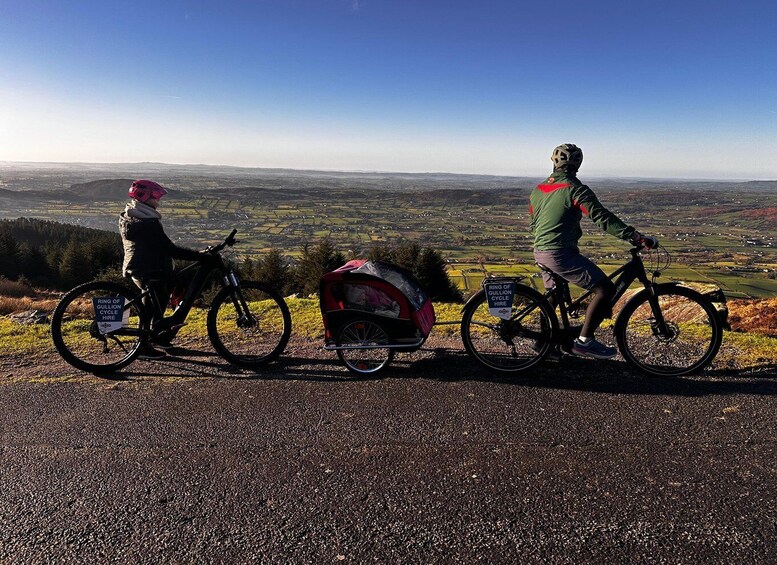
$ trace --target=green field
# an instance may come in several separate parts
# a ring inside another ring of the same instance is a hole
[[[217,242],[232,228],[238,228],[240,245],[234,249],[238,255],[255,256],[273,247],[292,257],[298,255],[303,244],[329,238],[348,256],[362,256],[372,245],[414,240],[440,250],[449,262],[453,278],[464,290],[478,286],[485,270],[492,274],[535,274],[528,223],[528,188],[452,190],[394,190],[366,189],[343,181],[337,188],[220,190],[216,196],[200,189],[189,198],[165,201],[161,208],[167,233],[184,245],[201,246]],[[608,189],[597,191],[602,203],[641,231],[658,236],[671,255],[673,263],[664,278],[718,284],[733,297],[764,297],[777,295],[777,280],[770,278],[777,267],[777,195],[773,191],[709,190],[691,184],[648,192]],[[99,206],[48,201],[1,213],[6,217],[29,216],[116,230],[116,216],[123,206],[122,201]],[[609,272],[628,259],[628,245],[604,234],[585,218],[581,250]]]

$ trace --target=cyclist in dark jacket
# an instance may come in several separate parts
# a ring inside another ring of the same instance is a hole
[[[609,234],[634,243],[643,243],[649,248],[659,244],[655,238],[644,236],[620,219],[601,204],[591,189],[577,178],[577,172],[583,160],[582,150],[573,144],[564,144],[555,148],[551,158],[555,168],[550,176],[533,190],[530,196],[530,225],[534,238],[534,255],[537,262],[549,268],[567,281],[594,292],[593,297],[587,309],[580,336],[573,344],[572,352],[578,355],[599,358],[610,358],[616,355],[617,350],[594,340],[594,333],[604,319],[610,315],[611,301],[616,291],[612,282],[599,267],[579,253],[578,242],[582,234],[580,223],[583,214],[589,216],[594,223]],[[543,278],[546,288],[552,288],[553,284],[551,277],[543,272]]]
[[[169,283],[174,265],[173,259],[207,262],[214,260],[211,255],[175,245],[165,233],[161,224],[161,215],[157,210],[160,199],[167,193],[166,189],[154,181],[146,180],[135,180],[127,193],[131,199],[119,217],[119,229],[124,248],[123,275],[131,278],[139,288],[143,289],[151,283],[155,290],[155,297],[162,310],[154,307],[151,300],[144,299],[144,305],[152,314],[152,329],[162,319],[169,297]],[[151,344],[146,344],[140,357],[148,359],[165,357],[165,352],[155,350]],[[169,343],[157,342],[161,346],[169,346]]]

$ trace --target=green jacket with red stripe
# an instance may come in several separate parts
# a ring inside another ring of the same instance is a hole
[[[576,176],[565,171],[555,171],[547,179],[533,190],[530,196],[530,226],[534,239],[534,249],[545,251],[578,247],[578,242],[582,235],[580,223],[583,214],[589,216],[594,223],[608,233],[621,239],[628,239],[635,230],[604,207],[590,188],[582,183]]]

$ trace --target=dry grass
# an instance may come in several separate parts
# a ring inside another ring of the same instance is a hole
[[[58,299],[47,297],[36,297],[38,298],[24,297],[19,298],[4,296],[0,296],[0,315],[6,315],[33,310],[42,310],[51,313],[58,303]]]
[[[729,321],[733,331],[753,333],[777,338],[777,297],[765,299],[747,300],[733,300],[728,303],[729,311]]]
[[[23,282],[9,280],[0,276],[0,315],[5,315],[14,314],[31,310],[40,310],[51,313],[57,305],[60,295],[50,291],[36,289]]]
[[[17,298],[26,297],[35,297],[37,294],[36,290],[22,282],[10,280],[4,277],[0,276],[0,296],[5,297]]]
[[[55,308],[58,300],[56,295],[49,292],[36,290],[24,282],[10,280],[0,276],[0,315],[5,315],[18,313],[35,309],[50,312]]]

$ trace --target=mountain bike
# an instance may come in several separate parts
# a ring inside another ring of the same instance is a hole
[[[157,298],[160,281],[146,283],[142,291],[109,281],[94,281],[77,286],[65,294],[53,312],[51,322],[51,334],[56,349],[66,361],[78,369],[95,373],[112,372],[126,366],[136,359],[144,345],[162,340],[168,340],[184,325],[193,306],[214,276],[221,287],[210,302],[206,320],[207,333],[215,351],[230,363],[249,368],[256,368],[273,360],[283,352],[291,334],[291,316],[285,301],[278,292],[258,282],[241,281],[219,254],[222,250],[235,244],[235,229],[223,242],[205,250],[214,256],[214,261],[207,264],[196,262],[179,271],[172,282],[188,280],[172,315],[163,318],[152,327],[151,307],[162,313],[169,304],[160,304]]]
[[[677,282],[657,284],[656,280],[672,261],[668,252],[660,245],[651,256],[650,277],[641,258],[642,245],[630,249],[631,259],[608,277],[615,282],[616,291],[611,305],[616,304],[635,280],[644,287],[628,300],[614,322],[614,332],[620,353],[626,361],[641,371],[653,376],[680,376],[696,373],[711,363],[721,346],[724,323],[711,300],[706,296]],[[532,368],[559,348],[568,352],[582,327],[570,324],[584,312],[584,302],[593,293],[589,292],[572,301],[567,281],[540,265],[553,279],[555,286],[543,295],[533,288],[520,282],[523,278],[497,277],[485,278],[482,289],[464,305],[461,332],[466,350],[485,367],[500,373],[518,373]],[[550,296],[559,309],[561,325],[551,304]]]

